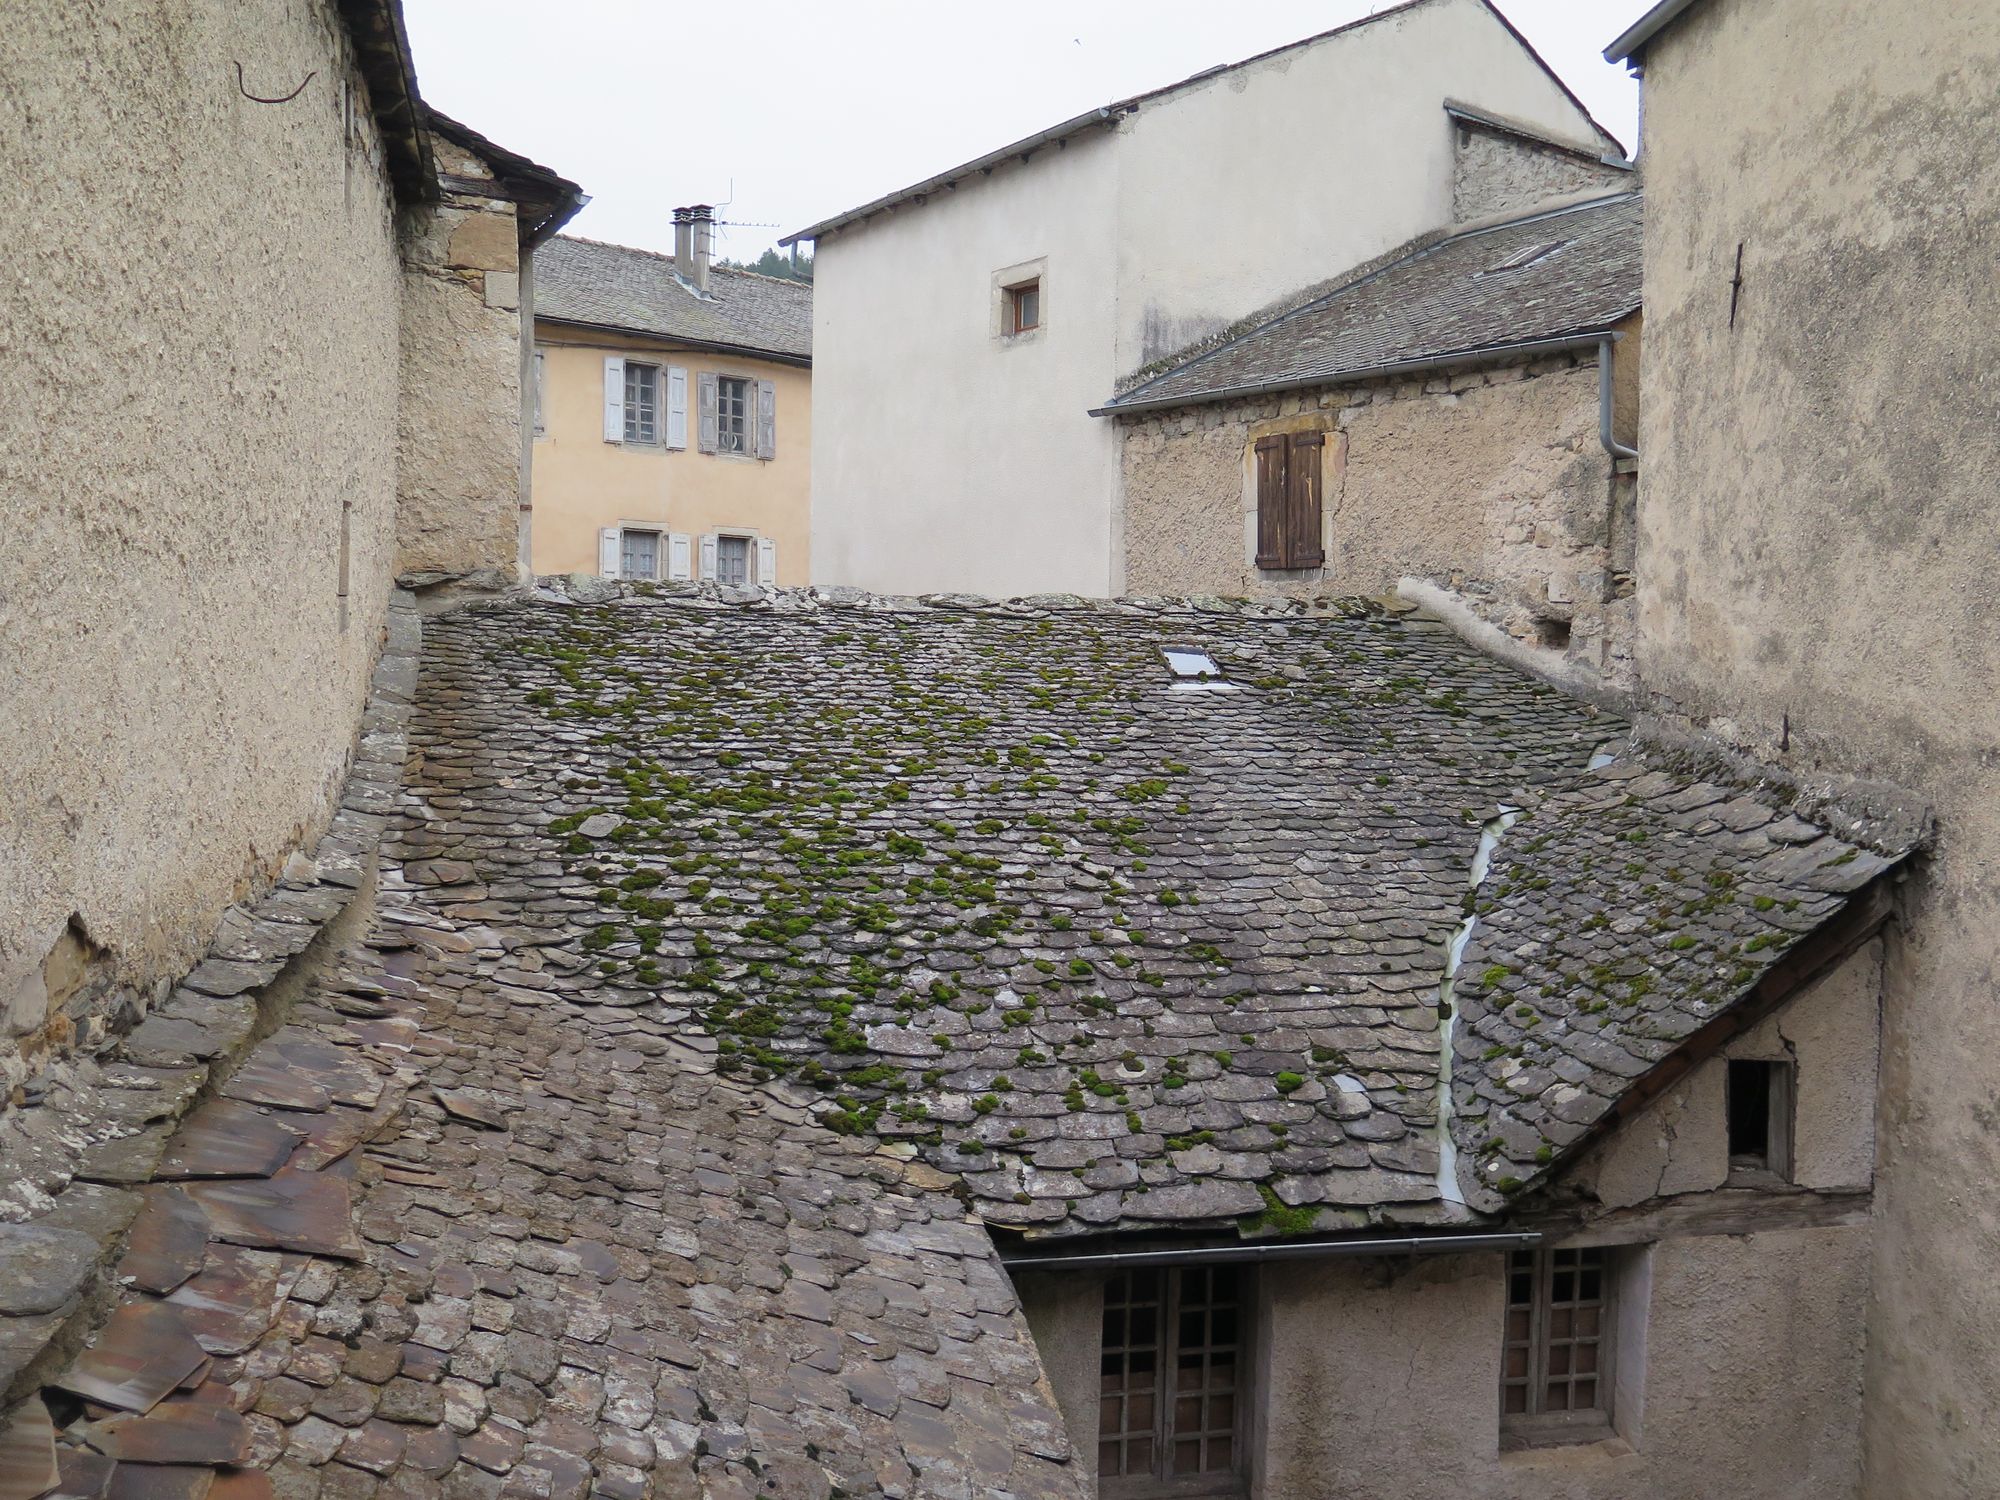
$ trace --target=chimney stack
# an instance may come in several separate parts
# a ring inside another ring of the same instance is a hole
[[[676,208],[674,212],[676,274],[700,295],[707,295],[714,237],[713,207],[709,205],[699,204]]]

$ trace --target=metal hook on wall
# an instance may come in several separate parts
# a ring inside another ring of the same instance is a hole
[[[282,104],[290,102],[298,96],[316,75],[317,70],[309,71],[300,84],[289,93],[280,97],[264,97],[250,93],[245,85],[243,66],[240,61],[233,60],[239,92],[246,99],[261,104]]]

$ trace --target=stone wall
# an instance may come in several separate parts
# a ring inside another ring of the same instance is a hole
[[[1990,1272],[1996,1226],[1991,1184],[2000,1178],[2000,1013],[1995,1003],[2000,897],[2000,628],[1990,573],[2000,537],[1993,441],[2000,316],[1991,227],[1999,217],[2000,13],[1989,6],[1882,7],[1853,0],[1707,0],[1668,28],[1645,52],[1646,304],[1638,662],[1644,683],[1666,707],[1808,777],[1838,772],[1904,784],[1936,807],[1938,848],[1902,893],[1899,934],[1886,951],[1876,1267],[1869,1327],[1868,1494],[1882,1497],[1990,1493],[2000,1488],[2000,1290]]]
[[[400,413],[397,572],[419,584],[462,578],[491,586],[511,584],[526,574],[521,542],[523,396],[522,329],[533,324],[523,311],[524,261],[514,203],[455,186],[447,188],[443,204],[406,211],[402,341],[403,397]],[[493,172],[477,155],[433,132],[431,140],[440,173],[464,182],[492,181]]]
[[[1598,437],[1598,378],[1593,351],[1425,377],[1376,381],[1152,414],[1121,422],[1128,592],[1135,594],[1306,597],[1391,594],[1405,576],[1424,578],[1459,596],[1483,619],[1531,645],[1616,680],[1629,658],[1630,485],[1617,483]],[[1262,435],[1303,426],[1324,427],[1322,509],[1326,567],[1312,571],[1274,572],[1255,568],[1254,440]]]
[[[16,9],[0,32],[0,138],[10,142],[10,269],[0,288],[14,393],[0,422],[0,810],[0,1091],[43,1057],[129,1015],[193,958],[229,901],[263,886],[331,813],[380,641],[394,546],[399,267],[384,156],[343,26],[329,0],[158,7],[78,0]],[[231,60],[241,60],[248,92],[278,95],[307,80],[289,104],[256,104],[239,91]]]
[[[1528,209],[1536,205],[1597,189],[1608,192],[1629,190],[1638,184],[1635,173],[1556,146],[1540,144],[1516,134],[1460,120],[1455,122],[1452,195],[1452,222],[1462,224]]]

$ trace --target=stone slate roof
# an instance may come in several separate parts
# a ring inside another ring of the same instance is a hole
[[[936,1172],[872,1139],[838,1135],[812,1120],[805,1096],[723,1071],[716,1042],[686,1027],[675,1010],[573,982],[566,956],[589,938],[594,908],[544,829],[515,826],[522,807],[491,746],[532,715],[484,656],[477,630],[437,640],[416,679],[414,611],[402,600],[340,819],[314,858],[295,857],[281,889],[228,917],[209,958],[109,1056],[70,1065],[0,1123],[0,1494],[234,1499],[391,1496],[682,1497],[1080,1497],[1086,1490],[1010,1285],[986,1233]],[[334,924],[377,859],[381,886],[357,932]],[[291,959],[324,934],[332,952],[309,969]],[[108,1293],[92,1280],[108,1254]]]
[[[795,363],[810,363],[812,348],[812,288],[808,285],[721,267],[711,268],[709,297],[699,297],[675,276],[673,256],[558,234],[538,248],[535,263],[535,312],[536,318],[664,337],[711,349],[769,356]]]
[[[1099,414],[1201,403],[1257,390],[1338,384],[1406,363],[1438,360],[1502,346],[1603,331],[1640,309],[1642,197],[1629,193],[1452,236],[1268,319],[1228,342],[1185,359],[1106,402]],[[1511,271],[1496,268],[1544,247],[1550,252]]]
[[[803,1084],[833,1130],[898,1143],[964,1183],[988,1223],[1042,1235],[1204,1224],[1249,1232],[1472,1220],[1544,1175],[1639,1075],[1738,995],[1885,863],[1764,799],[1653,770],[1619,724],[1481,657],[1436,623],[1355,605],[1310,615],[1285,607],[840,602],[799,592],[734,607],[698,590],[629,591],[585,579],[575,589],[620,607],[519,607],[438,621],[441,642],[486,660],[477,744],[509,777],[510,801],[491,816],[543,831],[563,856],[521,872],[545,914],[544,960],[585,1004],[661,1007],[664,1024],[716,1038],[726,1074]],[[1468,898],[1485,908],[1456,981],[1466,1019],[1453,1029],[1453,1168],[1441,1172],[1439,989]],[[1161,646],[1208,650],[1237,688],[1170,687]],[[1506,808],[1521,809],[1476,893],[1469,885],[1484,833]],[[539,858],[517,836],[490,857],[520,865]]]

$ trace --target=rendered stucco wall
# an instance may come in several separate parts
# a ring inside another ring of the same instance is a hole
[[[483,581],[504,586],[518,578],[521,432],[521,269],[515,206],[506,200],[453,190],[442,205],[411,210],[406,217],[402,339],[403,399],[400,408],[398,574],[487,575]],[[463,180],[491,180],[490,170],[477,157],[433,134],[432,143],[440,171]]]
[[[1564,136],[1590,138],[1590,124],[1478,0],[1431,0],[1406,12],[1150,101],[1124,120],[826,237],[817,247],[814,348],[818,429],[813,485],[816,581],[903,592],[955,589],[1002,595],[1054,590],[1098,596],[1127,590],[1115,438],[1089,411],[1111,395],[1115,380],[1144,363],[1451,220],[1452,136],[1442,101],[1460,97]],[[1042,268],[1045,328],[1019,341],[997,338],[992,315],[995,273],[1033,264]],[[1296,162],[1310,143],[1325,143],[1302,175]]]
[[[1858,0],[1707,0],[1662,34],[1646,52],[1647,306],[1640,556],[1639,666],[1647,686],[1691,718],[1805,774],[1840,772],[1904,784],[1932,801],[1938,817],[1937,850],[1903,891],[1900,934],[1886,952],[1876,1270],[1869,1326],[1868,1494],[1883,1497],[2000,1492],[2000,1290],[1990,1272],[2000,1222],[1990,1185],[2000,1178],[2000,939],[2000,621],[1990,575],[2000,537],[1993,436],[2000,423],[2000,281],[1992,274],[2000,200],[1999,11],[1988,5],[1875,6]],[[1733,329],[1730,284],[1740,243],[1743,281]]]
[[[534,515],[533,570],[538,574],[599,571],[598,528],[632,523],[695,536],[718,528],[750,530],[777,542],[778,584],[799,587],[815,581],[811,556],[811,487],[813,432],[813,383],[810,369],[675,347],[664,341],[591,332],[544,323],[537,334],[544,361],[544,430],[533,443]],[[689,446],[681,451],[650,445],[608,443],[604,439],[604,357],[623,353],[687,369],[690,395]],[[695,381],[703,370],[773,382],[776,396],[776,456],[769,460],[700,452],[696,440]]]
[[[0,1072],[22,1066],[17,1047],[57,1046],[122,1003],[109,981],[141,993],[194,956],[224,904],[267,878],[332,809],[380,637],[394,543],[399,267],[381,151],[334,7],[323,0],[278,0],[252,7],[76,3],[11,8],[0,36],[0,138],[9,141],[9,272],[0,279],[0,308],[13,374],[0,432],[0,970]],[[241,60],[250,91],[278,94],[317,74],[289,105],[258,105],[240,95],[231,61]],[[358,92],[351,144],[342,116],[343,80]],[[339,593],[345,530],[349,595]]]
[[[1553,620],[1570,626],[1566,653],[1598,670],[1613,666],[1630,650],[1618,542],[1630,544],[1630,521],[1614,505],[1610,462],[1598,439],[1598,384],[1595,357],[1587,354],[1429,377],[1187,408],[1121,423],[1128,590],[1134,594],[1305,597],[1390,595],[1405,575],[1426,577],[1454,591],[1490,622],[1530,642]],[[1274,573],[1255,568],[1255,438],[1304,423],[1331,428],[1322,453],[1322,516],[1327,564],[1322,570]]]
[[[1837,970],[1702,1065],[1624,1127],[1588,1162],[1579,1164],[1575,1175],[1609,1209],[1656,1197],[1707,1191],[1723,1186],[1729,1177],[1726,1095],[1727,1058],[1786,1061],[1793,1065],[1793,1182],[1814,1190],[1866,1189],[1873,1181],[1882,948],[1880,940],[1867,945]]]
[[[1118,375],[1190,344],[1280,299],[1452,221],[1454,133],[1443,101],[1458,99],[1565,139],[1594,140],[1594,127],[1479,0],[1432,0],[1305,48],[1273,56],[1141,107],[1124,128],[1117,177]]]

